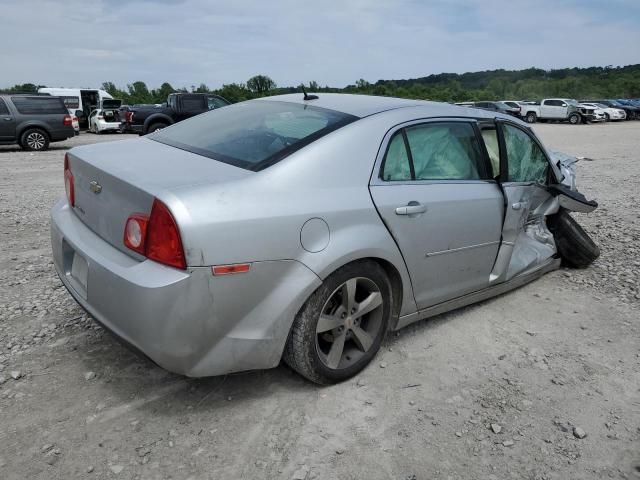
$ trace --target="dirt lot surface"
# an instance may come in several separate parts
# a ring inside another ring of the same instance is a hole
[[[53,270],[49,244],[49,208],[64,192],[62,168],[64,150],[78,144],[122,139],[120,135],[98,136],[86,134],[39,154],[0,146],[0,479],[17,479],[417,479],[569,479],[640,478],[640,208],[640,121],[601,125],[536,125],[535,129],[550,148],[591,158],[578,164],[578,186],[602,205],[595,213],[577,218],[602,246],[602,257],[587,271],[561,270],[506,295],[414,325],[390,336],[372,365],[355,379],[336,386],[322,388],[309,383],[283,366],[272,370],[205,379],[188,379],[168,373],[127,350],[88,318],[62,286]]]

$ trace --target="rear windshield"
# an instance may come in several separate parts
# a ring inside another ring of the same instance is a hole
[[[20,114],[69,114],[61,98],[48,96],[32,97],[24,97],[12,96],[11,100]]]
[[[331,132],[356,120],[357,117],[343,113],[313,106],[286,102],[258,100],[240,103],[221,108],[176,124],[151,135],[150,139],[249,170],[258,171],[276,163],[292,153]]]
[[[118,99],[103,99],[102,102],[102,109],[117,109],[121,107],[122,101]]]

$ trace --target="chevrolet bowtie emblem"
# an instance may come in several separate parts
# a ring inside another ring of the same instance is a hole
[[[98,194],[101,192],[102,188],[102,186],[96,181],[91,181],[89,185],[90,185],[90,189],[93,193]]]

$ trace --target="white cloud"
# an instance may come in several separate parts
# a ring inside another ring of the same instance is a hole
[[[217,2],[205,0],[57,0],[0,0],[0,29],[4,38],[14,39],[0,50],[0,86],[29,82],[58,86],[97,86],[105,80],[121,85],[141,79],[154,88],[165,80],[177,87],[205,83],[214,88],[229,82],[242,82],[258,72],[269,75],[280,85],[293,85],[314,79],[323,85],[343,86],[361,77],[370,80],[408,78],[443,72],[459,72],[499,68],[552,67],[631,64],[640,61],[640,4],[634,1],[614,0],[601,7],[595,2],[541,0],[533,1],[483,0],[427,1],[328,0],[317,5],[292,0]]]

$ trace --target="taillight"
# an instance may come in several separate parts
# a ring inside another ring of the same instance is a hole
[[[125,116],[126,122],[131,123],[133,121],[134,113],[135,112],[126,112]]]
[[[147,227],[149,220],[149,216],[142,214],[132,214],[127,220],[125,227],[124,238],[124,242],[125,246],[145,256],[145,244]]]
[[[63,125],[66,126],[71,126],[72,124],[72,116],[68,114],[64,116],[63,121]]]
[[[68,154],[65,154],[64,161],[64,175],[65,189],[67,198],[69,205],[73,207],[75,203],[74,182],[74,178],[70,168]]]
[[[174,218],[166,205],[155,198],[149,217],[143,214],[133,214],[129,216],[125,225],[124,240],[124,245],[150,259],[175,268],[186,269],[186,261],[179,231]]]

